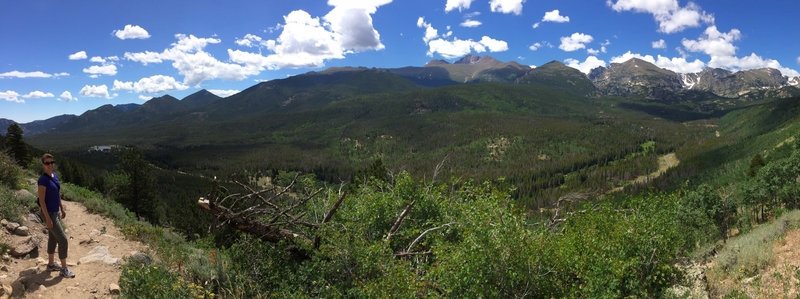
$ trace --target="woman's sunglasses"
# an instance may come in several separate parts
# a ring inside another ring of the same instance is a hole
[[[48,161],[43,163],[45,165],[52,165],[56,163],[56,161]]]

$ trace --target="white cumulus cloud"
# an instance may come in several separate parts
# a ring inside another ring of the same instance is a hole
[[[682,57],[677,57],[671,58],[658,55],[656,58],[651,55],[644,55],[629,51],[621,55],[611,58],[611,63],[623,63],[633,58],[637,58],[653,64],[661,68],[667,69],[677,73],[694,73],[702,71],[706,66],[706,64],[698,59],[693,61],[689,61]]]
[[[32,91],[27,94],[23,95],[22,94],[22,98],[51,98],[55,97],[54,94],[47,92],[40,91],[36,90],[37,91]]]
[[[149,51],[134,53],[126,52],[124,55],[125,59],[138,62],[145,65],[150,64],[160,63],[164,61],[172,61],[172,65],[180,74],[184,76],[183,84],[193,86],[207,80],[217,79],[240,80],[259,73],[260,71],[257,67],[247,66],[234,63],[228,63],[220,61],[204,50],[209,44],[218,44],[222,40],[215,38],[203,38],[192,35],[175,34],[176,41],[170,47],[161,52],[155,52]]]
[[[60,94],[59,99],[67,102],[76,101],[77,101],[77,98],[72,95],[71,92],[67,91],[65,91]]]
[[[224,97],[222,98],[228,97],[240,92],[240,90],[236,90],[230,89],[232,90],[213,89],[209,89],[208,91],[220,97]]]
[[[80,51],[69,55],[68,58],[70,60],[82,60],[87,58],[87,54],[86,51]]]
[[[753,53],[747,56],[740,57],[736,55],[737,48],[733,43],[741,39],[742,33],[737,29],[732,29],[728,32],[722,32],[718,30],[716,26],[709,26],[697,40],[683,39],[682,44],[686,50],[693,52],[700,52],[709,56],[708,66],[710,67],[727,69],[733,71],[747,70],[761,68],[771,68],[778,69],[783,75],[790,76],[795,76],[800,75],[796,70],[784,66],[774,59],[765,58]]]
[[[479,26],[483,24],[479,21],[471,19],[465,19],[459,26],[471,28]]]
[[[479,43],[487,48],[489,52],[501,52],[509,50],[507,42],[500,40],[494,39],[490,37],[486,36],[483,36],[479,42]]]
[[[83,71],[85,73],[95,77],[102,75],[113,76],[117,74],[117,68],[114,64],[111,64],[107,65],[93,65],[87,68],[84,68]]]
[[[422,40],[430,47],[426,55],[431,56],[438,54],[447,59],[451,59],[461,57],[471,53],[493,52],[502,52],[508,50],[508,45],[506,41],[494,39],[488,36],[483,36],[478,42],[471,39],[464,40],[457,38],[449,38],[454,34],[450,31],[443,35],[439,35],[437,30],[429,23],[425,22],[424,17],[418,17],[417,26],[425,29],[425,34]]]
[[[564,16],[560,15],[560,12],[558,9],[551,11],[545,13],[544,17],[542,18],[541,22],[548,22],[565,23],[570,21],[570,19],[568,16]]]
[[[654,41],[651,44],[651,45],[653,49],[666,49],[667,47],[666,41],[662,39],[658,39],[660,40]]]
[[[726,33],[720,32],[716,26],[711,26],[706,29],[701,37],[695,40],[683,39],[681,44],[688,50],[694,52],[702,52],[710,56],[735,56],[736,48],[733,43],[741,38],[741,32],[735,28]]]
[[[127,82],[114,80],[112,90],[124,90],[133,91],[137,93],[159,93],[171,90],[184,90],[189,87],[177,81],[171,76],[159,75],[153,75],[155,76],[146,77],[134,82]]]
[[[24,72],[15,70],[7,72],[0,73],[0,78],[49,78],[58,77],[69,76],[69,73],[64,72],[52,74],[39,71],[29,72]]]
[[[252,34],[247,33],[243,38],[235,40],[235,43],[240,46],[249,47],[256,47],[260,45],[263,39],[259,36]]]
[[[474,0],[447,0],[445,6],[445,12],[450,12],[450,11],[458,9],[460,11],[463,9],[469,9],[471,4]]]
[[[109,93],[107,85],[84,85],[80,91],[80,95],[88,97],[102,97],[107,99],[111,99],[113,97]]]
[[[24,103],[24,100],[19,99],[20,95],[18,93],[12,90],[7,90],[5,91],[0,91],[0,99],[7,101],[18,103]]]
[[[254,47],[259,46],[259,53],[228,49],[229,62],[222,62],[204,50],[207,45],[221,43],[219,38],[199,38],[192,35],[176,34],[178,41],[169,48],[161,52],[148,51],[136,53],[124,53],[126,59],[146,64],[172,61],[172,65],[184,77],[183,83],[190,86],[195,86],[206,80],[218,79],[241,80],[257,74],[266,69],[272,70],[285,68],[322,67],[327,59],[342,59],[348,54],[371,50],[380,50],[385,47],[380,40],[380,34],[373,28],[372,17],[380,6],[390,3],[392,0],[367,0],[363,1],[329,0],[328,4],[333,7],[324,17],[314,17],[302,10],[294,10],[284,17],[284,23],[274,29],[282,31],[277,38],[266,40],[258,36],[250,34],[241,39],[236,40],[237,45]],[[270,53],[262,56],[262,49]]]
[[[659,31],[666,33],[674,33],[682,31],[688,28],[698,27],[704,23],[709,24],[714,24],[714,16],[705,12],[697,5],[692,2],[683,7],[679,5],[678,0],[607,0],[607,4],[614,10],[618,12],[629,11],[652,14],[659,25]]]
[[[606,62],[594,56],[589,56],[582,62],[575,59],[568,59],[564,60],[565,64],[570,67],[574,68],[587,75],[592,69],[599,67],[606,67]]]
[[[124,53],[124,58],[133,61],[141,63],[144,65],[150,64],[159,63],[163,62],[162,58],[162,53],[155,52],[149,51],[139,52],[134,53],[128,52]]]
[[[491,11],[494,12],[499,12],[499,13],[520,15],[522,12],[524,0],[490,0],[489,2]]]
[[[763,68],[771,68],[779,70],[783,75],[791,77],[800,76],[800,74],[797,70],[782,66],[777,60],[773,59],[764,58],[752,52],[750,55],[741,57],[731,56],[712,56],[712,57],[708,64],[710,67],[723,68],[734,71],[749,70]]]
[[[149,32],[140,26],[128,24],[124,26],[123,30],[114,30],[112,33],[118,38],[122,40],[129,39],[146,39],[150,37]]]
[[[426,44],[432,40],[437,38],[439,34],[438,35],[438,30],[434,28],[431,24],[426,22],[423,17],[419,17],[417,21],[417,27],[426,29],[425,30],[425,34],[424,32],[423,40]]]
[[[590,35],[582,33],[575,32],[570,36],[560,38],[561,43],[559,46],[559,48],[565,51],[570,52],[586,48],[586,44],[593,42],[593,37]]]

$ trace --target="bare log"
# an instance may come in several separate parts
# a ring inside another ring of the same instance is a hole
[[[412,200],[404,209],[400,214],[390,229],[386,237],[386,241],[390,241],[393,236],[397,231],[410,210],[414,204],[416,200]]]
[[[319,225],[320,226],[326,223],[331,220],[333,216],[343,202],[347,194],[346,190],[343,192],[339,191],[341,192],[341,196],[339,198],[334,204],[325,214],[322,221]],[[321,240],[318,234],[314,239],[313,244],[314,249],[319,248]]]
[[[412,251],[411,250],[424,236],[433,231],[441,229],[449,226],[455,224],[455,222],[450,222],[437,227],[431,228],[427,230],[426,230],[417,237],[408,247],[405,252],[407,253]]]

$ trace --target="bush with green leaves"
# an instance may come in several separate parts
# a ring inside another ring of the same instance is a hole
[[[161,266],[155,265],[146,265],[130,261],[123,266],[120,278],[120,286],[123,291],[121,295],[122,298],[214,298],[214,294],[206,290],[201,286],[191,282]]]
[[[800,150],[796,148],[789,157],[771,161],[759,169],[755,177],[749,181],[742,184],[742,192],[744,196],[744,202],[755,209],[757,220],[761,222],[766,220],[768,215],[772,213],[775,209],[784,207],[791,209],[800,208]]]
[[[19,188],[22,172],[21,168],[17,165],[13,159],[4,152],[0,151],[0,185],[4,186],[11,189],[15,189]]]
[[[353,190],[332,220],[321,227],[319,249],[303,248],[309,252],[308,258],[299,258],[290,253],[297,245],[285,243],[267,243],[247,236],[224,252],[220,293],[235,297],[291,297],[299,295],[317,297],[594,297],[657,296],[681,276],[673,264],[677,258],[694,248],[693,234],[682,227],[683,200],[678,194],[641,196],[622,203],[585,204],[565,213],[565,222],[554,226],[530,223],[528,217],[511,198],[509,190],[498,189],[493,183],[454,182],[449,184],[433,184],[416,181],[406,173],[400,173],[392,182],[370,181]],[[409,212],[391,238],[387,238],[400,213],[410,205]]]

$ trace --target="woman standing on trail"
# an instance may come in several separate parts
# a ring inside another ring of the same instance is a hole
[[[47,266],[47,271],[59,271],[61,276],[69,278],[75,277],[75,273],[68,269],[66,261],[68,249],[68,240],[65,234],[61,220],[66,217],[66,212],[60,198],[60,183],[55,171],[55,160],[51,154],[46,153],[42,156],[41,160],[43,164],[43,173],[38,180],[38,197],[39,205],[43,215],[45,224],[47,227],[49,236],[48,238],[47,251],[49,258],[49,262]],[[54,257],[56,246],[59,250],[60,266],[54,262]]]

